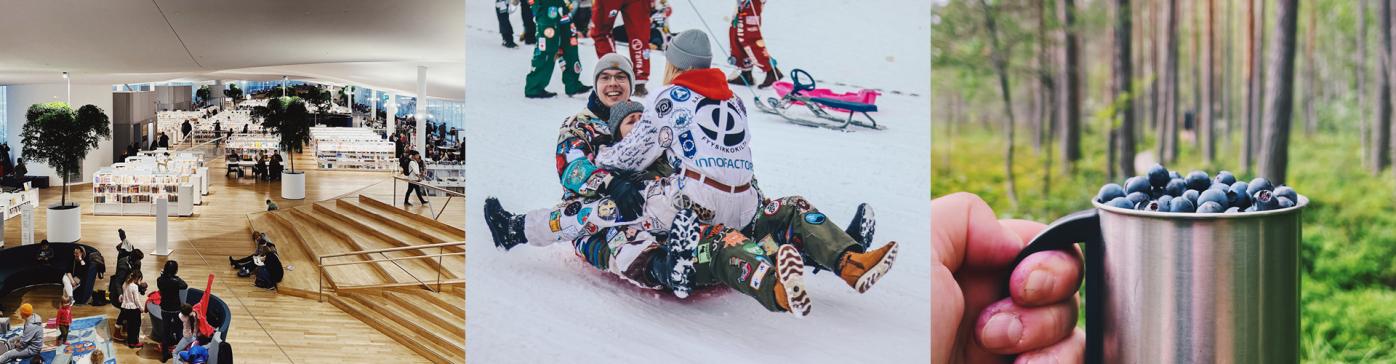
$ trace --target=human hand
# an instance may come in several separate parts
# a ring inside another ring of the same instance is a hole
[[[1036,222],[1020,220],[998,220],[989,206],[977,196],[969,193],[957,193],[932,200],[932,314],[932,354],[934,363],[985,363],[1015,361],[1020,363],[1037,362],[1080,363],[1084,356],[1085,332],[1075,328],[1077,313],[1076,292],[1082,269],[1079,252],[1046,251],[1032,254],[1015,267],[1011,265],[1019,251],[1046,226]]]

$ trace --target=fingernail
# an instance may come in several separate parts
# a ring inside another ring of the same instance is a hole
[[[1017,315],[1010,313],[997,313],[988,320],[985,325],[980,334],[981,338],[981,343],[988,349],[1000,349],[1009,348],[1015,345],[1020,341],[1023,329],[1021,321]]]
[[[1054,274],[1039,269],[1030,272],[1026,281],[1023,298],[1030,299],[1037,298],[1038,295],[1047,294],[1053,289],[1056,283],[1056,278]]]

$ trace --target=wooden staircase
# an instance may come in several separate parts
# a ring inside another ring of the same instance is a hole
[[[319,257],[327,255],[458,242],[465,239],[464,230],[392,206],[360,194],[357,198],[346,198],[319,202],[277,211],[249,215],[254,230],[267,232],[280,251],[284,264],[296,266],[294,270],[288,270],[277,292],[319,300],[321,291],[325,300],[434,362],[457,363],[464,361],[464,278],[465,257],[461,255],[412,259],[390,260],[395,258],[464,252],[464,246],[452,246],[384,252],[325,258],[323,276],[318,276]],[[362,262],[357,264],[328,266],[346,262]]]
[[[464,363],[465,341],[464,296],[443,292],[437,293],[415,288],[396,288],[351,293],[343,292],[329,298],[331,303],[433,362],[440,363]]]

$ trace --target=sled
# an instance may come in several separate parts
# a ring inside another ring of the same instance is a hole
[[[764,112],[776,114],[797,125],[820,127],[837,130],[845,130],[852,125],[884,131],[885,126],[879,125],[869,113],[878,111],[875,101],[879,92],[865,89],[850,93],[837,93],[831,90],[816,88],[815,80],[803,69],[793,69],[790,74],[792,82],[779,82],[773,85],[779,97],[768,97],[764,102],[756,96],[756,105]],[[793,116],[788,114],[791,108],[801,104],[822,121]],[[832,114],[835,112],[848,113],[847,117]],[[855,118],[861,114],[867,121]]]

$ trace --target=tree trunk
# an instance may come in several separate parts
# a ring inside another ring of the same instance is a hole
[[[1285,184],[1288,158],[1288,145],[1293,108],[1292,102],[1298,4],[1298,0],[1281,0],[1277,2],[1275,31],[1269,56],[1271,61],[1268,68],[1269,80],[1267,86],[1261,144],[1263,153],[1260,159],[1258,175],[1279,184]]]
[[[1192,47],[1189,56],[1191,67],[1191,76],[1190,80],[1192,89],[1191,94],[1192,98],[1191,109],[1193,113],[1193,146],[1196,151],[1202,149],[1202,117],[1205,107],[1203,96],[1206,85],[1203,81],[1201,66],[1203,61],[1202,40],[1203,27],[1201,23],[1202,16],[1199,12],[1200,3],[1189,3],[1187,13],[1192,20],[1192,25],[1190,31]],[[1202,2],[1207,0],[1198,0]]]
[[[1202,146],[1204,160],[1209,163],[1215,162],[1215,146],[1214,107],[1215,99],[1214,90],[1215,76],[1214,41],[1215,37],[1214,26],[1214,0],[1206,0],[1205,9],[1205,24],[1204,28],[1205,38],[1203,49],[1202,64],[1205,65],[1202,77],[1202,99],[1198,124],[1199,128],[1198,138]]]
[[[1176,157],[1178,125],[1179,127],[1178,102],[1179,91],[1178,78],[1177,12],[1178,8],[1176,3],[1169,1],[1165,1],[1164,19],[1163,50],[1163,82],[1161,89],[1163,95],[1159,131],[1158,157],[1160,162],[1166,165],[1171,163]]]
[[[1228,0],[1224,2],[1226,6],[1222,16],[1225,25],[1221,42],[1217,47],[1224,50],[1221,72],[1222,72],[1220,91],[1221,95],[1221,117],[1224,121],[1224,131],[1221,138],[1222,150],[1231,151],[1233,127],[1235,115],[1233,107],[1234,90],[1233,71],[1234,62],[1233,41],[1233,1]]]
[[[1305,115],[1305,133],[1311,135],[1316,132],[1317,124],[1317,118],[1315,105],[1318,100],[1316,95],[1318,73],[1317,62],[1315,55],[1315,40],[1316,24],[1318,9],[1314,8],[1309,11],[1308,23],[1306,28],[1305,53],[1305,60],[1306,64],[1304,93]]]
[[[1125,176],[1134,176],[1136,173],[1133,166],[1135,148],[1134,131],[1135,116],[1134,112],[1135,96],[1131,94],[1131,85],[1133,80],[1131,58],[1131,34],[1132,30],[1130,4],[1129,0],[1116,0],[1115,45],[1114,79],[1115,95],[1115,100],[1122,100],[1122,104],[1116,115],[1122,118],[1119,129],[1115,134],[1118,151],[1115,155],[1120,173]]]
[[[1256,23],[1259,16],[1256,11],[1257,2],[1262,0],[1247,0],[1247,34],[1248,40],[1246,74],[1246,100],[1242,149],[1240,153],[1241,169],[1248,172],[1252,170],[1254,163],[1255,137],[1254,131],[1259,112],[1257,108],[1259,91],[1258,83],[1261,63],[1258,57],[1260,48]]]
[[[1372,165],[1371,173],[1376,176],[1390,164],[1389,152],[1391,148],[1390,130],[1392,113],[1391,86],[1391,76],[1392,40],[1391,35],[1392,17],[1391,13],[1392,9],[1390,0],[1382,0],[1379,16],[1381,20],[1381,27],[1379,34],[1382,45],[1380,59],[1379,87],[1377,101],[1377,114],[1370,132],[1373,138],[1371,155]]]
[[[1061,130],[1062,134],[1061,145],[1063,161],[1062,165],[1064,173],[1069,174],[1074,170],[1074,164],[1080,157],[1079,141],[1080,137],[1080,110],[1078,69],[1079,63],[1077,44],[1074,27],[1074,0],[1057,0],[1058,16],[1062,25],[1062,42],[1060,46],[1060,73],[1058,79]]]
[[[1014,152],[1014,135],[1015,123],[1013,110],[1012,95],[1007,72],[1007,55],[999,42],[996,23],[992,12],[986,0],[979,0],[983,12],[985,26],[990,36],[991,60],[996,71],[1006,117],[1005,128],[1005,166],[1007,195],[1016,211],[1018,204],[1013,170]]]
[[[1361,147],[1362,162],[1364,167],[1369,167],[1371,162],[1370,157],[1370,146],[1367,129],[1369,115],[1367,110],[1370,106],[1368,101],[1366,80],[1367,74],[1367,42],[1366,38],[1367,32],[1366,18],[1368,11],[1367,6],[1369,0],[1358,0],[1357,21],[1357,35],[1354,74],[1357,103],[1359,131],[1359,136]]]

